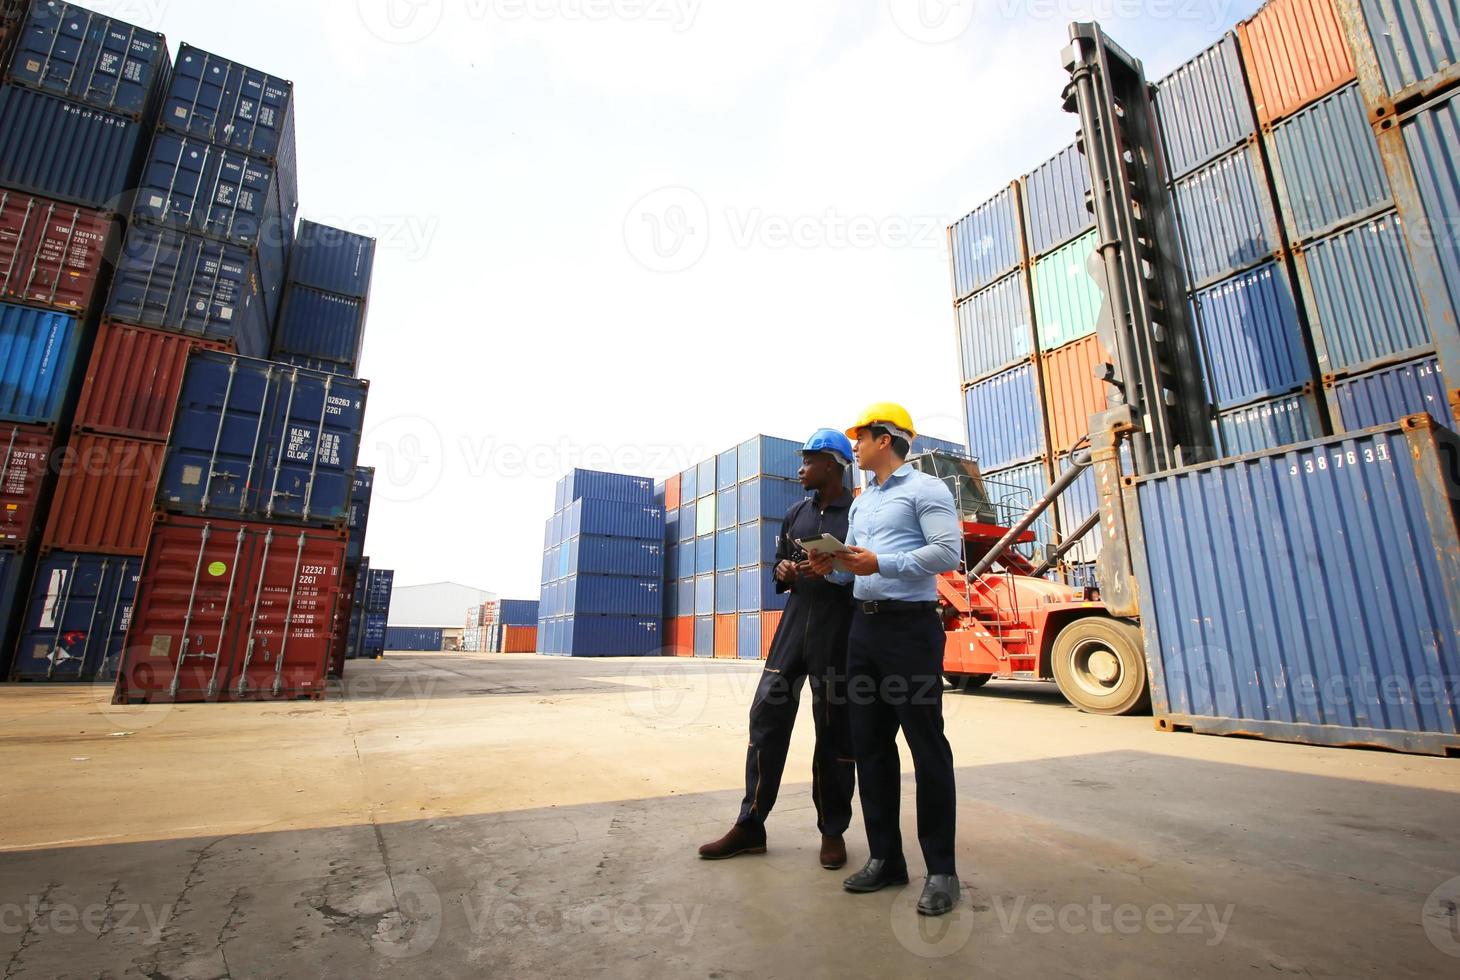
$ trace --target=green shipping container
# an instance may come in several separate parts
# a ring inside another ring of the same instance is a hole
[[[717,509],[716,504],[716,498],[713,494],[699,500],[696,513],[696,535],[700,537],[715,534]]]
[[[1093,230],[1052,252],[1034,263],[1034,290],[1036,327],[1040,351],[1052,350],[1094,333],[1102,301],[1101,293],[1087,270],[1097,242],[1097,233]]]

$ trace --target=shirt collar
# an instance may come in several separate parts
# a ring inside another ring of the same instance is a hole
[[[872,486],[882,488],[893,481],[907,476],[913,472],[914,468],[911,463],[905,463],[893,472],[885,483],[880,483],[874,478],[872,481]]]
[[[844,509],[850,507],[852,500],[852,496],[850,491],[844,490],[837,500],[823,507],[821,500],[821,495],[819,491],[814,495],[813,499],[815,504],[818,508],[823,510],[830,509]]]

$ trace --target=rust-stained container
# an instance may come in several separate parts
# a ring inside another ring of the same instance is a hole
[[[11,551],[25,551],[31,543],[39,514],[39,506],[55,440],[50,427],[6,423],[0,425],[0,508],[0,548]]]
[[[154,524],[114,697],[116,703],[321,699],[325,695],[335,605],[339,598],[346,540],[341,532],[322,529],[168,516]]]
[[[60,475],[42,541],[45,550],[141,556],[146,550],[158,480],[167,450],[163,443],[79,433],[57,454],[55,468]]]
[[[1287,116],[1355,78],[1354,61],[1333,0],[1270,0],[1254,16],[1236,27],[1259,124],[1267,125]]]
[[[679,509],[682,495],[681,476],[677,474],[666,479],[664,484],[665,494],[664,507],[665,511]]]
[[[714,616],[714,659],[737,659],[738,635],[738,616],[734,614],[723,614]]]
[[[1111,360],[1095,336],[1089,336],[1042,355],[1045,380],[1047,425],[1052,444],[1058,452],[1068,451],[1076,442],[1089,434],[1091,414],[1107,409],[1107,386],[1096,379],[1096,365]]]
[[[228,346],[191,337],[106,320],[102,321],[82,388],[74,426],[81,430],[148,440],[165,440],[169,437],[188,354],[195,349],[226,351]]]
[[[533,626],[504,626],[502,634],[502,648],[500,652],[506,654],[529,654],[537,652],[537,628]]]
[[[775,637],[783,617],[783,611],[762,612],[761,641],[761,660],[768,659]]]
[[[0,188],[0,298],[61,311],[83,313],[92,306],[104,264],[106,246],[118,223],[105,213]]]

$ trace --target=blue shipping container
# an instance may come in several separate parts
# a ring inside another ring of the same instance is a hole
[[[723,572],[717,572],[715,578],[715,613],[721,615],[732,614],[738,611],[737,594],[737,571],[731,570]]]
[[[1360,0],[1359,6],[1375,51],[1387,92],[1393,96],[1420,85],[1432,76],[1452,70],[1460,61],[1460,31],[1456,24],[1456,11],[1452,0]]]
[[[570,570],[575,573],[654,577],[662,576],[664,569],[664,547],[661,542],[651,540],[586,535],[572,538],[568,544]]]
[[[13,679],[44,680],[100,680],[113,679],[122,654],[140,573],[140,559],[55,552],[40,561],[22,620],[12,675]]]
[[[653,505],[654,481],[644,477],[574,468],[562,478],[563,500],[560,509],[565,509],[579,499],[589,499]]]
[[[1221,279],[1272,256],[1280,244],[1276,217],[1256,148],[1246,147],[1235,153],[1225,156],[1177,182],[1174,187],[1179,225],[1184,239],[1190,285],[1196,288]]]
[[[383,657],[388,645],[387,613],[365,611],[362,617],[361,654],[365,659],[377,659]],[[442,638],[434,649],[439,649],[445,644]]]
[[[737,530],[732,528],[717,532],[715,539],[715,568],[717,572],[732,571],[738,566],[737,549]]]
[[[1212,159],[1237,147],[1257,130],[1236,36],[1228,33],[1218,42],[1175,70],[1158,84],[1154,105],[1167,158],[1168,176],[1173,180],[1184,176]]]
[[[653,616],[611,616],[584,615],[564,618],[562,628],[561,655],[576,657],[627,657],[659,655],[662,651],[661,625],[657,610]]]
[[[171,61],[164,36],[59,0],[45,0],[34,4],[17,36],[7,76],[15,82],[144,122],[171,74]]]
[[[1427,412],[1446,425],[1453,425],[1444,379],[1437,358],[1427,357],[1416,361],[1375,370],[1330,382],[1327,387],[1334,410],[1334,425],[1351,432],[1392,423],[1409,415]]]
[[[1094,217],[1087,205],[1090,188],[1088,163],[1075,142],[1024,176],[1023,194],[1031,256],[1042,255],[1094,226]]]
[[[200,137],[219,145],[247,151],[269,161],[296,158],[293,83],[206,52],[186,43],[182,44],[160,116],[161,125],[174,131]]]
[[[632,503],[592,498],[578,498],[568,507],[564,535],[569,538],[583,534],[645,539],[662,543],[664,532],[664,512],[649,503]]]
[[[121,213],[125,209],[128,193],[134,186],[145,145],[143,124],[106,111],[3,83],[0,88],[0,156],[0,185],[106,212]]]
[[[741,613],[784,610],[789,602],[790,593],[777,594],[774,578],[774,567],[769,564],[742,568],[738,571],[733,591],[736,608],[728,611],[737,611]]]
[[[1321,421],[1311,392],[1299,392],[1220,413],[1217,422],[1227,457],[1265,451],[1317,438],[1323,434]]]
[[[376,246],[374,239],[303,219],[299,224],[298,236],[292,252],[289,279],[293,283],[345,297],[364,300],[369,297]]]
[[[672,569],[666,567],[666,574],[673,573],[675,577],[682,578],[692,577],[696,572],[697,545],[691,542],[682,542],[676,547],[675,560]]]
[[[716,546],[716,539],[714,535],[705,535],[695,539],[694,544],[694,574],[701,575],[712,573],[715,569]]]
[[[1045,467],[1045,461],[1041,459],[1001,470],[982,472],[985,490],[995,513],[995,523],[1008,527],[1024,516],[1036,500],[1043,496],[1049,488],[1050,482]],[[1055,524],[1050,513],[1046,512],[1033,527],[1038,547],[1045,548],[1055,540]],[[1033,555],[1036,549],[1024,546],[1019,549],[1027,556]]]
[[[1288,230],[1299,242],[1320,235],[1390,203],[1390,186],[1356,82],[1308,106],[1274,126],[1269,136],[1278,198]]]
[[[732,485],[729,489],[722,490],[717,494],[716,503],[716,519],[715,530],[720,531],[735,527],[738,522],[738,487]]]
[[[680,508],[680,523],[678,537],[681,542],[689,542],[695,538],[697,531],[697,522],[698,506],[696,501],[685,501]]]
[[[695,580],[695,588],[694,611],[697,616],[713,616],[715,611],[715,573],[698,575]]]
[[[778,520],[766,520],[743,525],[739,528],[737,538],[737,565],[741,567],[773,563],[775,559],[782,521]]]
[[[695,466],[681,472],[681,508],[691,507],[698,496],[697,490],[698,484],[698,470]],[[692,518],[689,524],[693,524]]]
[[[764,520],[779,522],[784,519],[791,506],[809,496],[798,481],[786,480],[770,477],[764,477],[747,482],[739,488],[736,510],[739,524],[748,524]]]
[[[762,618],[759,613],[740,614],[738,622],[737,653],[739,659],[746,659],[755,660],[760,659],[761,650]]]
[[[1212,398],[1221,410],[1266,397],[1288,393],[1312,381],[1312,374],[1299,323],[1294,290],[1285,269],[1273,262],[1194,293],[1192,302],[1209,366],[1208,380]]]
[[[716,457],[711,457],[698,464],[696,480],[695,481],[698,491],[697,497],[701,499],[713,496],[717,490],[716,475]]]
[[[41,425],[58,423],[71,393],[76,367],[76,358],[81,332],[77,319],[67,315],[0,303],[0,420]]]
[[[694,616],[696,609],[696,592],[695,579],[691,577],[681,577],[667,584],[667,591],[673,590],[676,594],[677,616]]]
[[[1030,357],[1033,351],[1033,330],[1024,271],[1020,269],[957,305],[955,310],[961,355],[962,379],[966,385]]]
[[[393,591],[394,571],[389,569],[371,568],[368,573],[364,605],[368,612],[389,613]]]
[[[273,341],[273,354],[297,354],[331,363],[339,374],[357,375],[364,341],[366,312],[363,301],[327,293],[291,283],[285,292]]]
[[[733,489],[739,481],[738,447],[734,447],[719,454],[716,460],[716,470],[717,476],[716,489],[723,492],[728,489]]]
[[[506,626],[532,626],[536,624],[538,619],[539,604],[537,600],[522,600],[502,599],[499,604],[498,619],[500,624]]]
[[[1308,310],[1318,351],[1319,368],[1324,374],[1349,372],[1418,353],[1430,346],[1432,340],[1398,215],[1393,212],[1308,245],[1300,254],[1299,269],[1304,280]]]
[[[804,443],[765,435],[758,435],[739,445],[737,453],[739,482],[745,482],[760,476],[772,476],[790,479],[797,479],[802,461],[801,451]]]
[[[347,526],[350,532],[347,544],[346,560],[356,562],[362,559],[369,518],[375,475],[375,469],[371,467],[357,467],[352,483],[352,489]]]
[[[1453,433],[1429,426],[1384,429],[1142,479],[1135,485],[1145,546],[1137,554],[1155,716],[1202,732],[1251,735],[1320,744],[1365,744],[1441,755],[1460,747],[1460,693],[1449,680],[1460,675],[1460,546],[1449,468],[1460,445]]]
[[[194,351],[188,361],[158,495],[159,505],[167,510],[196,515],[234,516],[341,526],[347,521],[365,411],[367,382],[316,374],[222,352]]]
[[[1023,260],[1019,216],[1013,189],[1010,185],[950,227],[949,233],[955,300],[961,300],[1013,270]]]
[[[136,222],[129,227],[118,262],[107,308],[108,317],[125,322],[235,344],[240,355],[266,358],[270,348],[269,315],[253,253],[247,248]]]
[[[965,393],[965,410],[969,436],[968,450],[985,469],[998,469],[1045,454],[1045,437],[1033,365],[1025,364],[969,386]]]
[[[658,616],[662,613],[663,595],[662,577],[657,576],[639,577],[581,574],[572,574],[565,581],[566,596],[563,609],[567,615],[597,615]]]
[[[441,651],[444,646],[444,634],[440,628],[398,627],[391,626],[386,629],[385,644],[387,651],[410,652],[432,652]]]
[[[708,616],[698,616],[695,621],[693,651],[694,656],[700,658],[712,658],[714,654],[714,640],[715,618],[712,614]]]

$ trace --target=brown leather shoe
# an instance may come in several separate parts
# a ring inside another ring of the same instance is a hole
[[[839,835],[831,836],[823,834],[820,855],[820,862],[823,869],[834,870],[840,869],[847,863],[847,853],[843,837]]]
[[[737,824],[721,839],[704,845],[699,848],[699,857],[708,860],[723,860],[743,854],[764,854],[766,850],[766,836],[763,828]]]

